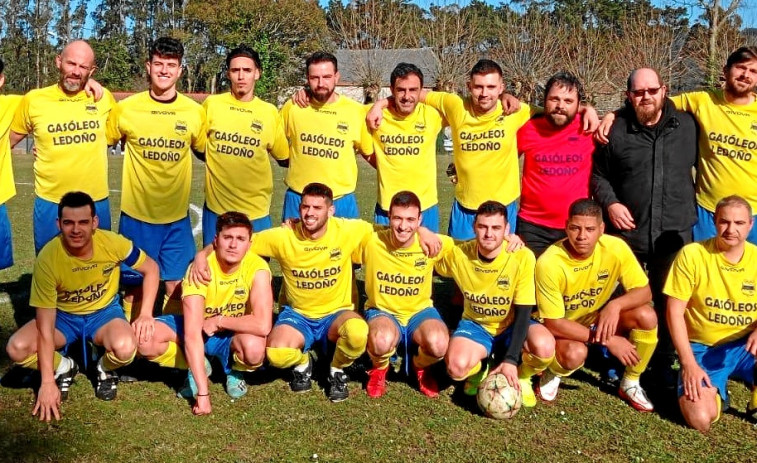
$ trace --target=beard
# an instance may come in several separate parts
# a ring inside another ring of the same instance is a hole
[[[554,113],[545,114],[546,119],[553,125],[556,127],[563,127],[569,125],[574,119],[577,113],[563,112],[552,112]]]
[[[666,100],[662,99],[658,102],[653,100],[653,105],[641,105],[634,107],[637,119],[640,124],[645,125],[658,118],[661,113],[665,101]]]

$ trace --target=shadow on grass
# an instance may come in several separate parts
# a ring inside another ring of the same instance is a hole
[[[35,317],[35,313],[29,308],[29,294],[31,286],[32,275],[29,273],[24,273],[16,281],[0,283],[0,293],[7,293],[13,310],[13,316],[17,326],[21,326]]]

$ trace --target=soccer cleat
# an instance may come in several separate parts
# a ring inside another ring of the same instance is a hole
[[[55,380],[60,392],[61,397],[61,401],[65,401],[67,399],[69,390],[71,386],[74,382],[75,378],[79,371],[78,366],[74,360],[68,357],[63,357],[62,361],[66,361],[70,362],[70,366],[67,370],[60,373],[55,376]]]
[[[187,377],[181,389],[177,393],[177,397],[189,400],[195,398],[198,392],[198,388],[190,368],[187,371]],[[212,373],[212,367],[210,363],[206,357],[204,360],[205,371],[208,378]]]
[[[330,386],[329,390],[328,397],[331,402],[341,402],[349,397],[349,391],[347,385],[348,377],[343,371],[336,371],[329,374],[328,381]]]
[[[369,398],[378,398],[385,394],[386,390],[386,376],[389,368],[388,366],[383,368],[373,368],[368,370],[368,381],[366,385],[366,393]]]
[[[526,407],[534,407],[537,402],[536,396],[532,387],[531,378],[526,379],[519,379],[520,387],[521,389],[522,405]]]
[[[248,389],[245,381],[243,372],[241,371],[232,370],[226,377],[226,391],[228,395],[234,399],[238,399],[242,397],[246,394]]]
[[[312,388],[312,382],[311,378],[313,369],[313,359],[308,354],[308,362],[304,371],[300,371],[295,368],[292,369],[292,379],[290,382],[290,387],[293,392],[301,393],[310,391]]]
[[[102,365],[102,357],[97,364],[96,370],[97,374],[96,389],[96,397],[101,400],[107,401],[114,400],[117,394],[117,386],[119,379],[117,372],[105,370]]]
[[[545,370],[542,375],[539,381],[537,392],[540,398],[546,402],[550,402],[554,401],[558,392],[560,381],[561,383],[561,378],[548,370]]]
[[[439,394],[439,387],[429,368],[423,368],[421,369],[413,367],[418,382],[419,390],[426,396],[430,398],[436,398]]]
[[[651,412],[654,408],[646,393],[638,382],[628,383],[622,381],[619,390],[619,396],[630,404],[635,409],[642,412]]]
[[[484,367],[475,374],[467,378],[466,378],[464,386],[464,394],[470,396],[475,396],[478,392],[479,386],[484,379],[488,376],[489,370],[488,362],[486,362]]]

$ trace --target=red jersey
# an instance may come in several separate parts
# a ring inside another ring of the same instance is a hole
[[[520,128],[517,134],[517,149],[524,157],[519,216],[526,221],[549,228],[564,229],[570,204],[577,199],[589,197],[589,185],[594,147],[592,136],[583,133],[581,117],[577,115],[571,123],[561,128],[556,128],[542,116],[533,118]]]

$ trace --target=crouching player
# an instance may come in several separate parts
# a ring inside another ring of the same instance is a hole
[[[540,379],[539,396],[546,401],[553,401],[556,397],[561,377],[569,375],[583,365],[588,353],[588,345],[603,345],[626,367],[619,389],[619,395],[639,411],[653,411],[653,406],[639,383],[640,376],[645,370],[657,344],[657,318],[649,303],[652,297],[647,277],[628,245],[619,238],[603,234],[604,226],[601,207],[590,199],[579,199],[571,204],[566,227],[566,238],[550,246],[537,261],[535,274],[537,302],[541,319],[556,339],[556,357]],[[619,281],[626,293],[612,299],[613,290]]]
[[[192,412],[199,415],[211,413],[208,377],[212,371],[205,355],[217,358],[226,373],[226,391],[233,399],[246,395],[247,389],[243,374],[259,368],[265,359],[266,338],[272,327],[272,305],[271,274],[267,263],[253,253],[249,253],[252,232],[249,218],[240,212],[227,212],[218,217],[213,251],[207,257],[207,267],[211,277],[207,284],[192,284],[187,277],[182,283],[182,295],[183,315],[165,315],[158,317],[152,342],[140,344],[139,351],[141,355],[163,366],[189,369],[187,381],[179,395],[188,399],[197,398]],[[183,342],[185,358],[178,346]]]
[[[118,377],[113,370],[132,362],[136,352],[137,338],[148,338],[152,330],[151,317],[139,317],[134,321],[134,331],[125,318],[117,293],[122,262],[144,275],[142,288],[145,295],[145,306],[152,307],[157,292],[159,277],[157,264],[127,239],[110,231],[99,229],[94,202],[90,196],[81,192],[70,192],[63,196],[58,206],[58,224],[61,234],[50,241],[40,251],[33,269],[30,306],[36,308],[36,318],[23,326],[10,339],[6,348],[10,359],[23,367],[38,369],[41,374],[41,383],[33,411],[41,420],[60,419],[60,402],[67,398],[69,388],[79,368],[71,358],[60,354],[58,350],[78,340],[82,342],[85,365],[88,357],[88,342],[104,347],[106,353],[97,361],[96,396],[104,401],[116,398]]]
[[[739,378],[752,385],[752,397],[747,406],[747,413],[754,418],[757,413],[757,392],[754,387],[755,356],[757,352],[757,323],[753,311],[757,305],[755,286],[757,279],[757,247],[746,240],[753,225],[753,212],[748,202],[737,196],[723,198],[716,206],[714,216],[717,236],[708,240],[687,245],[680,251],[673,264],[663,292],[668,296],[667,317],[673,343],[679,355],[681,367],[678,384],[679,405],[684,418],[689,425],[701,432],[707,432],[720,415],[723,401],[728,401],[726,384],[729,377]]]
[[[507,209],[503,204],[488,200],[480,206],[474,216],[475,239],[461,244],[445,255],[435,266],[440,275],[454,278],[464,297],[464,310],[462,318],[450,342],[446,358],[448,373],[453,380],[467,380],[463,391],[469,395],[476,395],[480,382],[488,375],[488,359],[493,350],[500,359],[504,353],[504,361],[490,372],[504,374],[512,386],[521,390],[524,406],[533,407],[536,402],[530,378],[545,369],[554,359],[554,339],[545,327],[530,319],[535,306],[534,271],[535,256],[528,248],[522,248],[512,252],[506,252],[505,232],[507,225]]]

